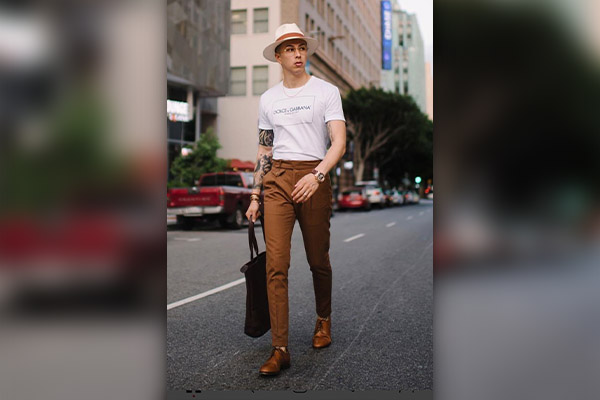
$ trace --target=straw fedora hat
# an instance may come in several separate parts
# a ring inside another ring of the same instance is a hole
[[[275,41],[266,47],[263,52],[263,56],[268,60],[272,62],[277,62],[275,55],[275,49],[282,43],[287,40],[296,39],[302,39],[306,41],[308,49],[307,50],[307,55],[312,55],[317,49],[319,44],[318,40],[311,37],[305,36],[298,26],[294,23],[289,24],[284,24],[278,27],[275,33]]]

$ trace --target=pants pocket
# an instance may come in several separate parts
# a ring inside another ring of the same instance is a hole
[[[274,189],[276,187],[280,186],[280,184],[275,185],[275,180],[284,174],[286,170],[284,169],[272,168],[268,173],[264,175],[263,180],[263,188],[265,191]]]
[[[330,182],[328,177],[326,177],[326,180],[320,184],[317,190],[311,198],[310,205],[311,209],[332,209],[332,191]]]
[[[272,170],[274,175],[274,176],[278,177],[284,174],[286,170],[287,169],[280,168],[282,169],[278,169]]]

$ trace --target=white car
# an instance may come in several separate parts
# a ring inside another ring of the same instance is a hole
[[[420,200],[419,194],[416,191],[412,190],[406,190],[404,191],[403,192],[404,200],[404,204],[418,204]]]
[[[376,181],[360,181],[356,182],[356,187],[365,187],[368,199],[371,205],[381,208],[385,207],[385,199],[384,192],[381,187],[377,186],[378,185]]]
[[[388,201],[388,205],[393,206],[395,206],[403,204],[403,197],[399,192],[399,191],[395,189],[390,189],[392,190],[388,190],[385,192],[389,199]]]
[[[399,190],[395,189],[393,189],[392,192],[392,197],[394,205],[401,205],[404,203],[404,199],[401,192]]]

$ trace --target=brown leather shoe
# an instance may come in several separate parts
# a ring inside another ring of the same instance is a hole
[[[282,369],[286,369],[290,367],[291,363],[289,350],[284,351],[275,347],[272,350],[270,358],[266,361],[260,369],[259,374],[265,376],[271,376],[278,375]]]
[[[317,318],[313,339],[313,348],[323,348],[329,346],[331,343],[331,316],[326,320],[321,318]]]

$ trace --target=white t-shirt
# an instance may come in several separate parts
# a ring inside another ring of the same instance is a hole
[[[340,120],[345,121],[340,94],[337,87],[312,75],[305,85],[299,88],[288,89],[283,87],[283,81],[264,92],[260,99],[258,128],[264,130],[274,130],[273,159],[292,160],[322,160],[325,156],[330,141],[327,133],[326,122],[333,120]]]

